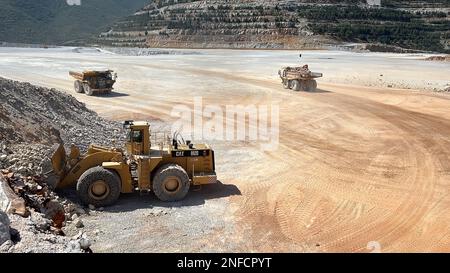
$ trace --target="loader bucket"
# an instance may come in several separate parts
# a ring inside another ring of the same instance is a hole
[[[58,144],[60,145],[56,148],[54,153],[52,157],[52,164],[53,170],[55,174],[61,174],[64,169],[64,168],[66,165],[66,153],[63,145],[62,144]],[[56,146],[55,144],[54,149]]]
[[[63,145],[62,144],[58,144],[53,146],[54,151],[55,151],[52,156],[51,161],[53,170],[49,173],[47,174],[46,183],[53,189],[55,189],[60,181],[63,177],[65,169],[66,163],[66,152]]]

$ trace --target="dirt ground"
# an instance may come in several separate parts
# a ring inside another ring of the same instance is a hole
[[[424,89],[443,89],[450,84],[450,64],[420,61],[421,56],[390,54],[358,54],[346,52],[321,51],[301,52],[313,71],[324,72],[325,77],[319,81],[319,90],[313,93],[288,91],[283,89],[277,77],[277,68],[298,63],[298,51],[240,51],[224,50],[184,51],[192,54],[139,57],[123,56],[87,50],[75,51],[65,49],[0,49],[0,76],[65,90],[104,117],[115,120],[132,119],[156,119],[169,124],[175,119],[170,116],[173,106],[180,104],[192,105],[195,96],[202,96],[205,104],[231,105],[240,104],[277,104],[280,108],[280,123],[279,148],[274,151],[262,151],[257,144],[249,142],[210,142],[216,151],[217,174],[222,183],[191,192],[187,200],[174,204],[159,203],[154,196],[131,195],[122,197],[117,205],[92,214],[83,220],[95,235],[94,251],[135,252],[212,251],[337,252],[399,252],[450,251],[450,94],[431,92]],[[74,93],[68,70],[90,67],[109,67],[119,72],[119,81],[114,95],[91,97]],[[414,89],[396,89],[396,86]]]

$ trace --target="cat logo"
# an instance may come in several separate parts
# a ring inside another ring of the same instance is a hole
[[[175,157],[200,157],[209,156],[209,154],[210,154],[208,150],[191,150],[189,151],[172,151],[172,156]]]

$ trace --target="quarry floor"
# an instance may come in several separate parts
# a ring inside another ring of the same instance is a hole
[[[361,53],[337,51],[302,51],[302,59],[298,58],[299,51],[208,50],[178,50],[151,56],[123,56],[93,49],[60,48],[48,49],[0,48],[0,76],[62,90],[71,94],[104,117],[112,120],[143,119],[171,124],[178,119],[171,113],[182,105],[194,110],[194,100],[200,100],[204,107],[215,105],[225,112],[226,106],[241,105],[279,109],[278,114],[270,117],[279,122],[268,129],[279,129],[279,134],[272,135],[273,149],[265,149],[264,140],[207,140],[215,149],[216,169],[220,183],[193,190],[186,200],[173,204],[161,203],[152,195],[134,194],[122,197],[118,204],[83,218],[85,225],[95,231],[92,249],[96,252],[200,252],[204,251],[321,252],[399,252],[450,251],[450,94],[431,90],[443,90],[450,85],[450,63],[423,61],[424,55]],[[118,83],[114,94],[89,97],[75,92],[67,71],[109,67],[118,73]],[[280,66],[293,66],[307,62],[312,70],[324,73],[316,92],[296,92],[282,89],[277,73]],[[265,123],[260,119],[258,125]]]

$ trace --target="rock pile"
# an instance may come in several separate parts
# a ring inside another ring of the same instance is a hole
[[[51,145],[59,142],[63,142],[69,145],[73,143],[77,144],[82,150],[86,150],[90,143],[102,145],[111,145],[112,140],[120,140],[121,133],[120,126],[117,122],[107,121],[100,117],[72,96],[56,90],[35,86],[28,83],[24,83],[0,78],[0,129],[0,139],[3,145],[21,143],[28,145],[32,143]],[[14,147],[7,146],[7,152],[13,150]],[[6,154],[2,151],[0,158]]]
[[[108,147],[115,140],[118,146],[125,137],[119,123],[104,120],[73,97],[53,89],[44,88],[25,83],[0,78],[0,174],[13,190],[15,194],[24,200],[26,207],[22,212],[7,216],[0,210],[0,252],[90,252],[90,242],[83,230],[82,216],[89,213],[89,209],[82,207],[76,203],[53,192],[43,181],[43,174],[51,170],[50,159],[53,153],[53,145],[57,143],[64,143],[67,149],[72,143],[79,147],[82,152],[87,150],[89,144],[96,144]]]
[[[450,55],[447,55],[443,56],[431,56],[426,58],[425,60],[432,61],[437,61],[450,62]]]
[[[4,169],[24,175],[41,175],[47,172],[51,169],[50,159],[53,151],[48,145],[41,144],[37,144],[30,145],[24,144],[8,145],[4,142],[0,142],[0,169]]]
[[[78,234],[74,236],[61,236],[48,231],[41,231],[49,225],[48,220],[42,214],[32,211],[30,217],[26,218],[16,215],[10,215],[11,222],[10,226],[10,239],[3,243],[0,247],[0,253],[4,252],[15,253],[76,253],[91,252],[90,248],[91,242],[87,237],[85,232],[80,230]]]

